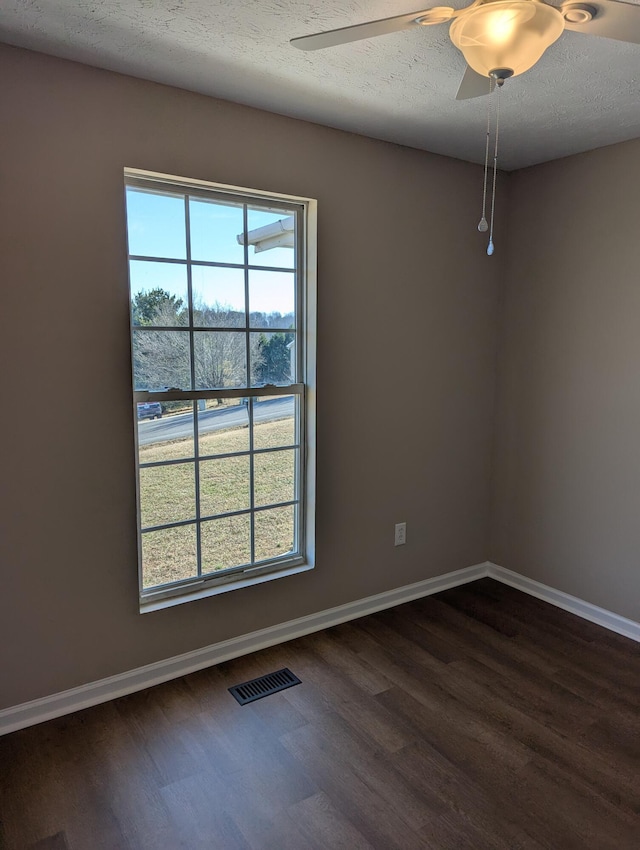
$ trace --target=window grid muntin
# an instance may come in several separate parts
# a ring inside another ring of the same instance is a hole
[[[151,195],[164,194],[182,198],[185,206],[185,232],[187,259],[160,258],[141,255],[129,255],[129,260],[164,262],[187,266],[189,326],[141,326],[131,323],[132,337],[134,331],[175,331],[176,327],[189,334],[190,374],[192,390],[180,392],[180,396],[193,402],[194,457],[141,464],[137,453],[138,469],[191,462],[195,465],[194,480],[197,516],[193,519],[143,529],[139,520],[139,538],[152,531],[197,524],[197,575],[144,589],[142,568],[139,577],[141,595],[155,597],[173,595],[182,587],[188,587],[211,578],[224,581],[226,576],[243,572],[257,573],[303,563],[304,519],[301,497],[305,486],[305,471],[301,440],[304,433],[304,385],[298,382],[303,374],[302,330],[304,326],[303,300],[305,216],[304,205],[280,201],[278,211],[295,217],[295,263],[293,268],[265,266],[250,263],[248,253],[248,206],[272,211],[275,199],[266,199],[243,192],[238,194],[244,201],[229,205],[229,193],[193,189],[177,192],[167,190],[167,184],[154,178],[141,179],[126,177],[126,188],[141,189]],[[225,390],[238,390],[228,397],[248,397],[252,400],[249,404],[250,508],[244,511],[228,512],[204,517],[200,515],[199,460],[248,454],[243,452],[200,457],[197,399],[202,398],[220,398]],[[191,236],[189,222],[189,200],[191,196],[223,201],[228,206],[243,206],[244,265],[191,259]],[[243,268],[245,280],[245,323],[245,328],[194,326],[193,313],[192,268],[197,265],[226,268]],[[246,341],[246,387],[195,389],[195,366],[194,331],[244,332]],[[251,515],[251,563],[219,570],[203,575],[200,526],[204,521],[247,513]],[[293,273],[295,282],[294,295],[295,328],[257,327],[250,326],[249,270]],[[273,393],[274,385],[251,387],[251,333],[291,333],[296,341],[295,383],[277,386],[277,393]],[[294,445],[255,450],[253,444],[253,400],[257,395],[294,395],[294,420],[297,439]],[[294,500],[255,507],[253,458],[256,454],[294,448]],[[287,506],[294,508],[293,547],[290,552],[267,559],[255,560],[255,513]],[[143,400],[171,400],[166,391],[136,390],[134,374],[134,404]],[[149,188],[147,182],[157,182],[158,187]]]
[[[200,197],[210,201],[215,200],[227,206],[240,207],[243,203],[270,211],[277,210],[303,209],[303,205],[292,199],[282,198],[276,195],[270,195],[247,189],[237,190],[233,187],[217,188],[196,180],[192,180],[164,175],[145,173],[143,177],[133,173],[126,173],[126,185],[131,188],[151,194],[167,194],[173,196],[181,196]],[[232,199],[238,198],[237,202]]]
[[[262,327],[252,326],[248,327],[228,326],[215,327],[202,325],[193,327],[194,333],[207,332],[220,332],[243,333],[289,333],[295,336],[297,331],[295,329],[279,327]],[[188,325],[147,325],[143,326],[135,325],[132,329],[138,332],[173,331],[182,333],[186,333],[191,330]]]
[[[211,388],[196,390],[185,390],[174,388],[166,390],[134,390],[134,400],[139,401],[149,401],[153,400],[176,401],[210,400],[218,398],[233,398],[292,395],[304,395],[304,384],[300,383],[279,385],[269,384],[253,387],[243,387]]]
[[[170,528],[196,524],[210,521],[216,519],[234,516],[247,515],[251,513],[257,513],[282,507],[295,506],[299,504],[299,500],[293,499],[261,505],[251,508],[246,508],[195,517],[184,520],[178,520],[153,526],[141,528],[141,533],[146,534]]]
[[[303,564],[304,558],[299,551],[293,550],[268,559],[255,560],[244,564],[196,575],[183,579],[143,588],[144,595],[155,598],[167,595],[173,595],[176,589],[183,587],[190,588],[198,587],[203,583],[214,584],[228,580],[229,575],[233,576],[242,573],[252,573],[268,571],[271,565],[276,569]],[[156,531],[172,528],[190,526],[223,517],[247,515],[248,511],[242,512],[232,512],[205,518],[168,524],[154,529]],[[254,514],[281,507],[294,507],[294,532],[298,513],[302,507],[295,501],[255,508]]]
[[[276,572],[295,567],[304,565],[305,561],[303,556],[290,556],[285,555],[275,557],[267,562],[258,562],[254,565],[245,565],[232,567],[202,576],[176,580],[172,582],[150,587],[143,591],[144,601],[154,601],[178,596],[198,591],[204,588],[229,583],[244,577],[252,577],[267,573]]]
[[[165,460],[161,461],[154,461],[139,463],[140,469],[152,467],[176,465],[189,462],[194,462],[195,458],[193,455],[185,455],[185,457]],[[250,455],[250,450],[240,450],[242,451],[199,456],[198,460],[203,462],[208,460],[223,459],[246,456]],[[254,454],[258,454],[288,450],[300,449],[301,445],[298,442],[284,445],[253,450]]]
[[[197,513],[195,517],[184,520],[178,520],[151,526],[140,527],[140,533],[145,534],[170,528],[192,525],[196,525],[199,533],[199,527],[201,523],[224,517],[250,514],[252,518],[255,513],[282,507],[294,506],[297,512],[300,508],[301,501],[297,493],[297,486],[298,480],[294,472],[294,499],[264,504],[256,506],[253,485],[250,492],[251,498],[250,508],[221,512],[214,514],[202,515],[199,508],[199,497]],[[197,458],[197,462],[193,457],[182,459],[139,464],[140,469],[151,468],[192,463],[197,467],[201,461],[227,457],[248,456],[252,459],[257,454],[267,454],[280,451],[295,450],[294,456],[296,464],[301,461],[300,444],[269,448],[224,455]],[[296,534],[298,522],[294,522],[294,547],[288,555],[293,556],[299,554],[300,548],[297,544]],[[255,563],[252,551],[252,564]]]
[[[130,254],[128,260],[139,262],[149,262],[162,263],[176,265],[186,265],[188,261],[185,259],[162,257],[147,255]],[[221,261],[191,260],[190,264],[194,267],[229,268],[227,269],[244,270],[246,264],[230,263]],[[295,273],[295,268],[268,266],[264,266],[253,263],[247,263],[246,267],[250,271],[265,271],[270,272]]]
[[[191,388],[196,388],[195,377],[196,372],[195,355],[194,317],[193,304],[191,243],[190,211],[189,196],[185,193],[184,202],[187,279],[188,309],[189,321],[190,374]],[[198,431],[198,417],[197,404],[192,401],[193,423],[195,509],[196,519],[200,518],[201,514],[200,507],[200,469]],[[202,552],[201,529],[200,522],[196,522],[196,566],[197,576],[201,577]]]
[[[249,331],[250,323],[250,310],[249,299],[250,295],[249,278],[248,214],[248,207],[246,203],[243,208],[243,241],[244,275],[245,319],[245,328],[247,329],[245,337],[246,363],[246,381],[247,385],[251,384],[251,377],[253,373],[251,358],[251,336]],[[249,465],[250,523],[250,564],[255,564],[255,497],[254,493],[255,481],[254,458],[254,427],[253,404],[248,401],[247,410],[249,425],[249,450],[250,454]]]

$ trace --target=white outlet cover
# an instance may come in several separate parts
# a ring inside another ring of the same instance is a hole
[[[406,544],[406,523],[404,522],[402,523],[397,523],[395,526],[395,533],[394,544],[395,546],[402,545]]]

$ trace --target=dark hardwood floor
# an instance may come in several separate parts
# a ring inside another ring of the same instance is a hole
[[[368,848],[383,850],[640,850],[640,646],[487,578],[267,650],[0,739],[0,846],[5,850],[198,850],[358,850]],[[229,686],[285,666],[302,678],[302,684],[241,708],[227,692]]]

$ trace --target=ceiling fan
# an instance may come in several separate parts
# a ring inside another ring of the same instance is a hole
[[[494,84],[501,86],[507,78],[524,73],[537,63],[547,48],[557,40],[565,29],[640,45],[640,6],[614,0],[594,0],[590,2],[566,2],[558,7],[541,0],[476,0],[471,5],[459,10],[442,6],[292,39],[290,43],[301,50],[316,50],[412,28],[451,22],[449,33],[452,42],[462,53],[468,65],[455,98],[460,100],[487,95]]]

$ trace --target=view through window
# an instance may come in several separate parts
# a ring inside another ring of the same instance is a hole
[[[306,206],[289,200],[128,174],[126,184],[134,395],[137,435],[141,597],[149,599],[191,592],[201,587],[305,563],[305,530]]]

